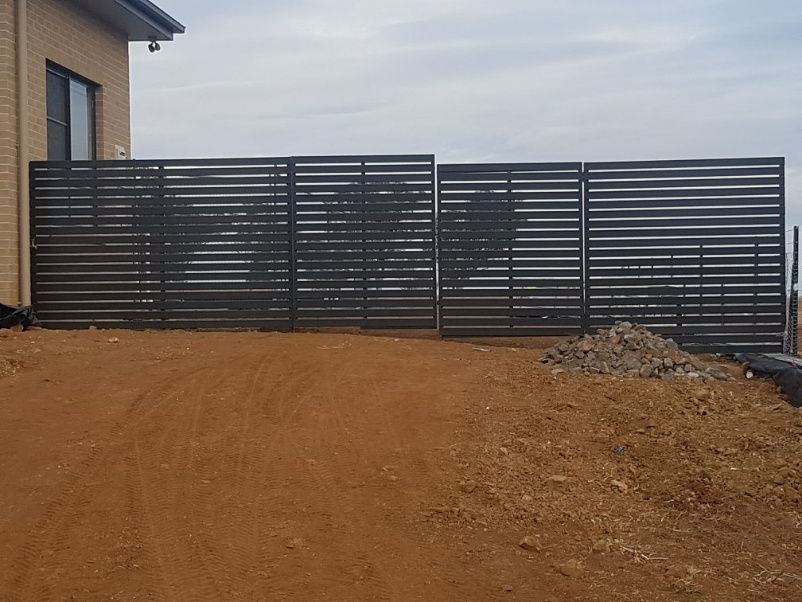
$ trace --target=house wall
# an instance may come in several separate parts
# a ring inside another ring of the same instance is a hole
[[[17,225],[17,192],[16,115],[14,5],[13,0],[0,0],[0,303],[16,303],[18,299],[18,248]]]
[[[68,0],[28,0],[28,63],[30,160],[43,160],[47,158],[46,86],[46,63],[50,61],[98,84],[96,115],[97,155],[99,159],[115,158],[115,145],[123,146],[130,155],[130,111],[128,45],[127,36]],[[18,277],[17,191],[15,53],[15,0],[0,0],[0,302],[14,304],[19,301]]]

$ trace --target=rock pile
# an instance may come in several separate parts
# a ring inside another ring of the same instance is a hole
[[[612,329],[600,329],[597,335],[587,335],[559,344],[547,351],[541,360],[545,364],[556,366],[552,372],[557,375],[564,372],[594,374],[608,374],[624,377],[659,378],[667,379],[678,377],[710,381],[731,379],[730,375],[719,367],[708,365],[692,355],[681,350],[675,342],[650,332],[646,327],[620,321]]]

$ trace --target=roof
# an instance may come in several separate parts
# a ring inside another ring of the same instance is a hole
[[[127,34],[129,41],[148,41],[152,40],[165,41],[172,40],[175,34],[180,34],[186,31],[184,26],[153,3],[148,0],[73,0],[77,3]]]

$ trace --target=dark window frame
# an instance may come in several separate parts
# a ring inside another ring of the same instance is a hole
[[[91,130],[90,157],[87,159],[93,161],[97,159],[97,95],[100,85],[82,76],[51,61],[46,61],[46,76],[50,74],[65,79],[65,115],[68,121],[64,122],[51,116],[46,107],[46,117],[47,127],[52,122],[66,129],[67,136],[66,143],[67,156],[65,160],[72,160],[72,131],[73,127],[71,116],[71,95],[70,90],[72,81],[87,88],[89,108],[91,119],[89,126]],[[45,97],[49,100],[50,89],[46,83]],[[48,161],[53,159],[48,156]]]

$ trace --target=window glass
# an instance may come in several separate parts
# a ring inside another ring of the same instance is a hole
[[[50,120],[47,127],[48,155],[48,160],[57,161],[69,160],[69,136],[67,126]]]
[[[55,66],[47,65],[47,118],[48,160],[93,160],[95,156],[95,87],[81,78]]]
[[[93,91],[86,85],[75,80],[70,80],[70,128],[71,160],[89,160],[94,158],[94,134],[92,125],[93,119]]]
[[[47,75],[47,115],[48,119],[55,120],[65,125],[68,121],[68,111],[67,88],[68,82],[67,78],[48,70]]]

